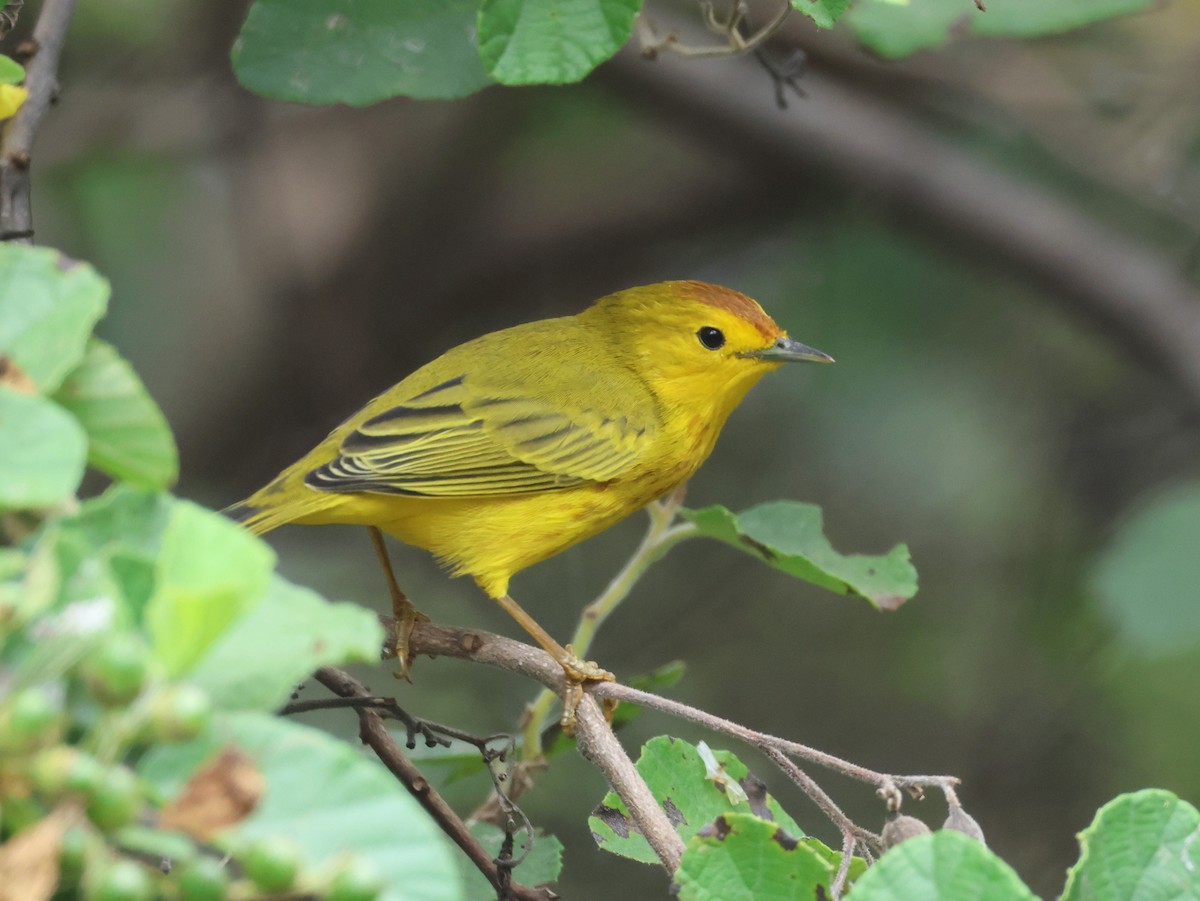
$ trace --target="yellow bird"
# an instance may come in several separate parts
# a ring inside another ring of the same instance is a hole
[[[556,642],[507,593],[512,575],[602,531],[690,478],[710,453],[729,414],[760,377],[789,361],[833,362],[828,355],[789,338],[754,300],[730,289],[698,281],[672,281],[617,291],[576,315],[533,322],[491,333],[453,348],[381,394],[331,432],[318,446],[264,487],[226,512],[260,535],[286,523],[368,525],[389,582],[398,623],[397,653],[407,669],[407,639],[417,615],[395,583],[379,530],[432,553],[454,575],[470,575],[563,666],[571,692],[564,706],[564,723],[570,723],[582,682],[613,677]]]

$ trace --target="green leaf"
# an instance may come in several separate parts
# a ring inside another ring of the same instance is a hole
[[[956,901],[967,898],[977,901],[1037,901],[1010,866],[977,841],[957,831],[941,830],[934,833],[909,839],[889,850],[856,881],[851,897],[856,901]]]
[[[78,601],[108,598],[119,604],[118,621],[126,626],[141,622],[143,610],[152,593],[156,557],[172,503],[168,495],[117,485],[99,497],[84,501],[74,515],[60,519],[47,527],[38,540],[37,550],[49,549],[61,574],[61,586],[58,591],[57,606],[61,608]]]
[[[1069,872],[1062,901],[1175,901],[1179,899],[1200,897],[1200,811],[1168,791],[1152,789],[1119,796],[1099,809],[1091,825],[1080,834],[1081,857]]]
[[[157,563],[154,593],[147,604],[145,618],[156,656],[164,665],[169,675],[176,676],[190,669],[224,630],[264,595],[276,557],[266,544],[232,521],[187,501],[175,501],[166,526]],[[287,621],[283,620],[275,624],[280,634],[287,631]],[[270,635],[262,635],[264,643],[273,640]]]
[[[88,463],[114,477],[145,487],[166,488],[178,476],[178,458],[174,440],[166,420],[131,367],[110,344],[93,338],[88,344],[83,361],[68,376],[54,397],[81,422],[88,436]]]
[[[12,548],[0,548],[0,651],[4,651],[7,663],[11,665],[16,658],[5,644],[10,631],[21,627],[51,605],[58,594],[61,576],[54,554],[48,546],[37,544],[30,553]]]
[[[40,397],[25,395],[0,385],[0,488],[0,509],[25,509],[49,506],[73,495],[82,480],[86,458],[86,436],[76,420],[54,403]]]
[[[825,889],[835,870],[826,860],[776,825],[749,814],[726,814],[718,817],[712,825],[690,839],[674,879],[679,886],[679,901],[809,901],[827,896]]]
[[[818,506],[793,501],[778,501],[759,505],[738,515],[719,505],[697,510],[682,509],[680,515],[694,524],[705,534],[759,557],[777,569],[838,593],[861,596],[880,608],[893,611],[917,592],[917,575],[905,545],[898,545],[884,556],[844,555],[835,552],[822,530],[822,513]]]
[[[921,49],[941,46],[952,38],[967,35],[1006,37],[1030,37],[1064,32],[1117,16],[1136,12],[1149,8],[1154,0],[1009,0],[988,4],[985,13],[963,0],[859,0],[846,18],[861,42],[880,55],[891,58],[900,58]]]
[[[849,6],[849,0],[791,0],[791,6],[811,18],[820,28],[831,28],[846,11]]]
[[[111,630],[139,627],[145,606],[152,592],[156,553],[171,505],[169,496],[114,485],[105,495],[85,501],[74,515],[48,522],[37,536],[32,553],[26,586],[39,585],[38,591],[47,596],[37,602],[35,612],[41,612],[36,639],[27,630],[17,634],[4,650],[7,661],[18,661],[22,678],[33,680],[56,678],[76,663]]]
[[[1129,646],[1145,655],[1161,655],[1186,649],[1200,643],[1200,614],[1196,586],[1200,584],[1200,555],[1196,554],[1200,523],[1200,483],[1164,493],[1123,526],[1094,569],[1091,582],[1103,608]]]
[[[804,832],[782,809],[761,783],[734,754],[726,751],[711,752],[720,768],[715,772],[703,759],[700,749],[683,740],[660,735],[644,744],[636,767],[682,837],[687,840],[722,814],[733,813],[754,814],[781,827],[794,839],[803,838]],[[627,810],[615,793],[609,792],[588,820],[594,838],[600,847],[613,853],[646,863],[656,864],[659,860],[630,818]]]
[[[217,842],[232,848],[269,835],[290,838],[304,850],[306,864],[315,866],[346,852],[358,853],[373,861],[388,883],[381,901],[460,901],[463,897],[453,851],[436,825],[403,786],[375,758],[365,756],[349,743],[307,726],[260,713],[233,713],[218,717],[209,736],[183,745],[159,745],[151,749],[138,765],[139,774],[167,798],[176,795],[192,772],[212,754],[231,742],[250,755],[267,782],[264,796],[249,818],[220,834]]]
[[[376,613],[353,603],[331,604],[309,589],[299,587],[276,575],[271,577],[264,597],[220,635],[187,672],[187,680],[205,689],[220,707],[237,710],[248,709],[275,710],[285,702],[296,686],[320,666],[356,662],[378,662],[384,635]]]
[[[0,243],[0,358],[9,357],[43,393],[52,393],[83,357],[86,343],[94,325],[105,311],[110,291],[108,283],[89,266],[69,259],[53,250]]]
[[[532,848],[521,864],[513,869],[513,880],[534,887],[557,881],[562,869],[562,843],[554,836],[537,831]],[[469,901],[495,901],[496,891],[481,873],[465,856],[460,854],[457,858],[465,889],[465,898]],[[469,830],[493,857],[498,856],[505,835],[501,829],[489,823],[474,823]],[[520,844],[523,833],[517,835],[513,855],[518,856],[524,851]]]
[[[232,51],[233,67],[240,82],[250,90],[271,98],[311,104],[341,103],[362,106],[400,95],[424,99],[451,99],[468,95],[489,84],[473,40],[478,0],[255,0]]]
[[[0,54],[0,84],[17,84],[23,81],[25,77],[25,71],[23,67],[10,57]]]
[[[635,19],[642,5],[642,0],[483,0],[478,17],[479,54],[491,76],[503,84],[565,84],[579,81],[601,63],[613,56],[629,40]]]

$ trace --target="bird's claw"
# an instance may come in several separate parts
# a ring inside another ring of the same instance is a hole
[[[566,648],[567,656],[559,661],[563,669],[566,680],[563,697],[563,708],[560,724],[563,732],[569,736],[573,734],[577,718],[577,709],[583,697],[583,687],[586,682],[607,681],[615,681],[615,676],[592,661],[585,661],[576,656],[569,644]]]
[[[420,622],[431,622],[430,617],[409,605],[407,610],[397,610],[393,625],[392,640],[385,645],[384,657],[391,657],[396,660],[397,666],[394,676],[398,679],[403,679],[411,683],[411,672],[414,661],[410,648],[411,636],[416,624]]]

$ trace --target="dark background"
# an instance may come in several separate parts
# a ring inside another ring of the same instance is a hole
[[[467,100],[306,109],[251,97],[233,82],[227,55],[248,4],[193,0],[82,4],[65,54],[62,97],[38,136],[34,194],[38,241],[91,261],[114,282],[112,310],[100,330],[134,362],[176,430],[182,455],[181,494],[220,508],[257,487],[368,398],[451,345],[497,327],[578,310],[610,290],[670,278],[706,278],[754,295],[792,335],[834,354],[837,366],[788,369],[765,380],[745,401],[688,493],[693,506],[795,498],[821,504],[836,548],[873,553],[908,542],[922,579],[918,597],[889,615],[793,581],[724,546],[694,541],[661,561],[601,633],[593,655],[623,678],[681,657],[690,667],[675,695],[709,710],[890,772],[951,772],[964,778],[962,797],[996,849],[1041,895],[1056,895],[1094,809],[1120,791],[1160,785],[1196,802],[1200,653],[1193,642],[1169,652],[1132,646],[1098,603],[1093,572],[1125,524],[1157,496],[1200,475],[1200,302],[1193,286],[1200,257],[1200,4],[1180,2],[1055,38],[1023,41],[964,39],[900,63],[882,63],[857,48],[844,28],[822,34],[795,15],[774,53],[807,50],[806,98],[777,111],[770,79],[753,60],[646,63],[629,53],[569,89],[490,89]],[[523,803],[532,818],[567,841],[564,897],[660,896],[662,873],[594,850],[584,820],[604,789],[596,772],[572,755],[560,757]],[[413,686],[393,685],[412,711],[477,731],[511,728],[532,687],[452,661],[420,661]],[[561,637],[638,540],[641,516],[515,579],[512,593]],[[285,573],[332,596],[385,606],[381,580],[362,530],[292,528],[272,536]],[[468,581],[448,581],[420,551],[396,549],[403,586],[435,620],[517,633]],[[854,817],[877,829],[882,814],[869,789],[831,779],[825,784]],[[760,759],[747,758],[802,822],[822,829],[818,814]],[[659,731],[723,741],[648,715],[627,734],[630,748]],[[478,781],[450,789],[460,807],[471,808],[484,788]],[[933,799],[912,810],[939,824],[945,810]],[[1180,607],[1200,609],[1196,584]]]

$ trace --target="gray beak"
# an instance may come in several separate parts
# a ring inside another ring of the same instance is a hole
[[[786,362],[812,362],[831,363],[835,360],[828,354],[787,337],[781,337],[771,346],[762,350],[745,353],[741,356],[771,361]]]

